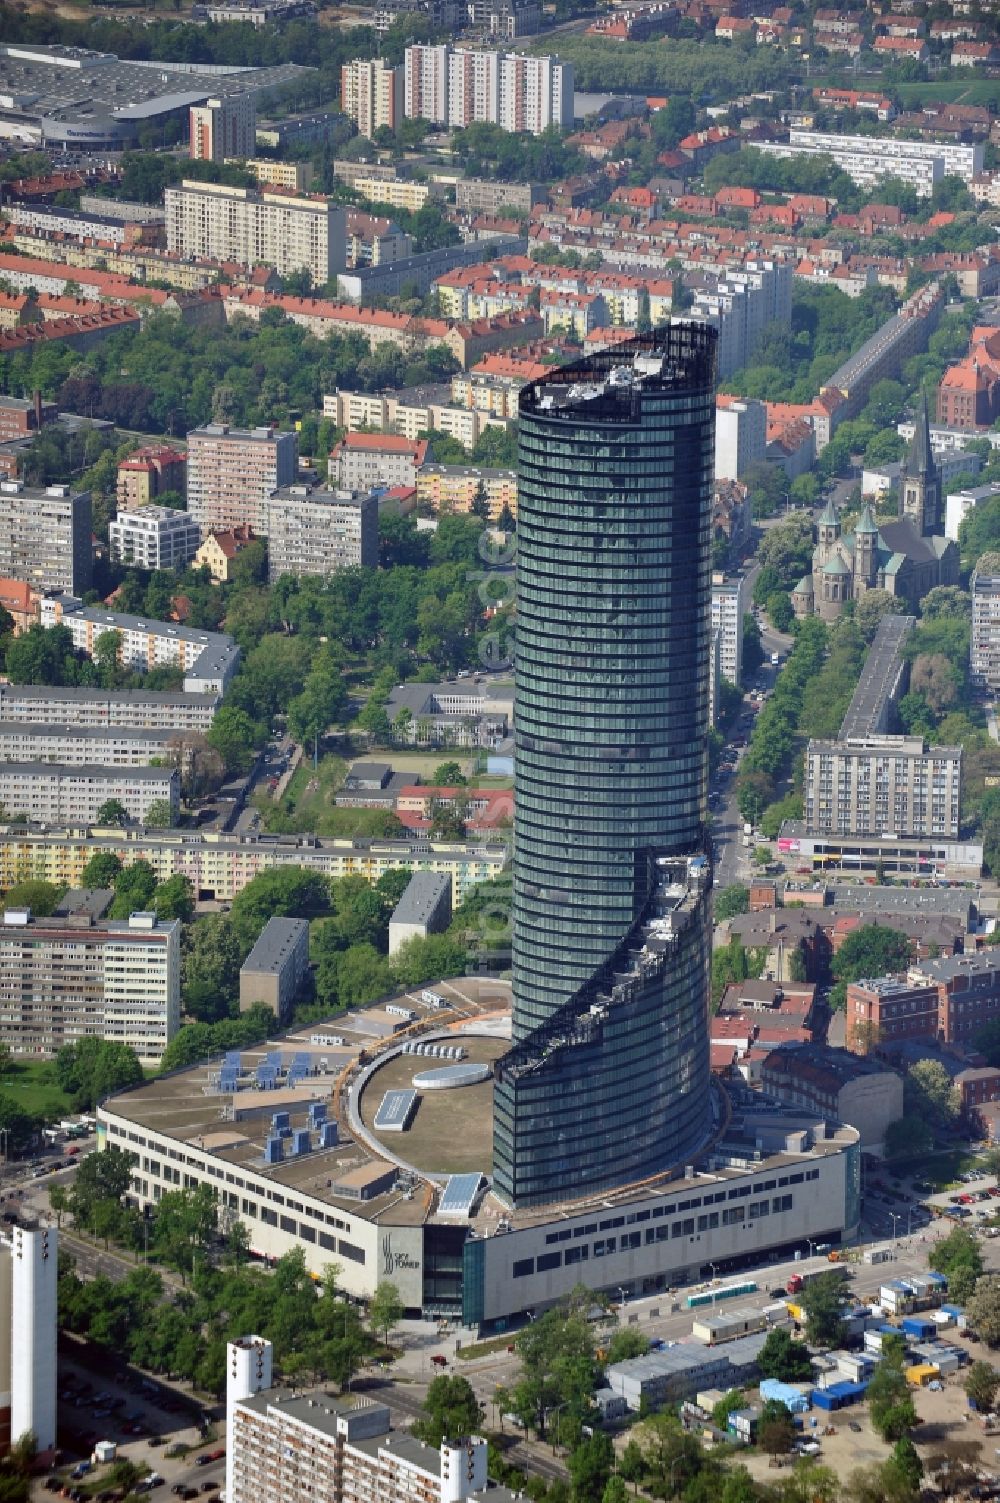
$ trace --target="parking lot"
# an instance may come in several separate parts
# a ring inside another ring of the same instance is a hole
[[[218,1503],[219,1490],[224,1487],[224,1448],[209,1427],[213,1418],[191,1399],[176,1392],[170,1385],[156,1382],[126,1368],[114,1369],[105,1357],[99,1374],[89,1348],[78,1342],[79,1354],[69,1353],[62,1342],[59,1357],[58,1431],[60,1451],[59,1465],[33,1483],[33,1497],[63,1495],[78,1503],[90,1497],[108,1503],[119,1496],[113,1488],[99,1486],[115,1463],[87,1467],[95,1446],[102,1441],[114,1441],[118,1460],[127,1459],[149,1475],[135,1490],[154,1492],[165,1499],[171,1494],[189,1500],[202,1496],[206,1503]]]

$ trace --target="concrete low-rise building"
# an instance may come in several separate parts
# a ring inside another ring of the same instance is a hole
[[[0,1030],[14,1055],[50,1056],[64,1045],[90,1036],[131,1046],[145,1065],[155,1066],[180,1025],[180,920],[159,920],[154,913],[135,913],[123,921],[94,921],[85,910],[50,918],[35,918],[29,910],[6,910],[0,923]]]
[[[856,1128],[860,1135],[862,1151],[881,1155],[887,1126],[903,1116],[903,1085],[901,1077],[881,1064],[845,1050],[821,1044],[786,1043],[771,1051],[761,1065],[761,1083],[764,1091],[787,1104],[815,1111]]]
[[[279,1022],[285,1022],[309,968],[309,923],[304,918],[271,917],[241,967],[239,982],[240,1012],[248,1011],[255,1003],[262,1003],[271,1008]]]
[[[0,803],[8,818],[19,816],[31,821],[49,825],[70,822],[95,823],[103,804],[114,801],[122,805],[131,821],[144,825],[154,805],[169,813],[169,824],[175,824],[179,813],[180,797],[180,780],[178,771],[168,767],[132,766],[122,769],[100,765],[41,762],[0,763]]]
[[[428,934],[445,930],[451,918],[451,883],[444,874],[417,871],[411,879],[389,921],[389,955],[393,954],[411,938],[426,938]]]

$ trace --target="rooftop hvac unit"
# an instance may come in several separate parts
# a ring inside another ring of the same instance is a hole
[[[292,1141],[292,1153],[297,1156],[311,1152],[311,1137],[308,1129],[299,1129],[293,1132]]]
[[[282,1139],[277,1136],[270,1136],[266,1139],[264,1155],[265,1164],[273,1165],[281,1162],[283,1157]]]
[[[315,1102],[310,1104],[310,1125],[314,1126],[318,1126],[325,1120],[327,1108],[326,1103],[320,1102]]]
[[[286,1111],[273,1113],[271,1125],[274,1131],[278,1132],[289,1127],[290,1123],[290,1114]]]
[[[332,1148],[337,1146],[339,1141],[337,1121],[331,1121],[322,1122],[320,1129],[320,1144],[321,1148],[326,1149]]]

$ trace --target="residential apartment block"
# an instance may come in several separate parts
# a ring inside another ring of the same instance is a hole
[[[155,762],[171,763],[182,733],[170,728],[90,726],[53,723],[37,724],[0,718],[0,762],[34,762],[59,763],[67,766],[98,765],[108,767],[131,767],[148,766]]]
[[[792,266],[779,262],[748,262],[745,266],[725,269],[721,275],[713,274],[697,279],[693,291],[691,316],[715,327],[718,332],[717,360],[720,379],[747,365],[769,326],[777,323],[786,327],[790,325],[793,275]]]
[[[174,491],[183,497],[186,489],[186,455],[166,446],[156,445],[137,450],[119,463],[117,473],[116,499],[119,511],[128,511],[149,504],[168,491]]]
[[[408,118],[423,118],[453,128],[481,121],[498,125],[509,131],[539,134],[550,127],[571,128],[573,121],[573,66],[555,56],[538,57],[452,47],[446,44],[407,47],[404,62],[404,108]]]
[[[750,605],[745,577],[726,579],[724,575],[714,574],[712,586],[712,631],[719,631],[719,664],[722,677],[739,689],[742,683],[743,618]]]
[[[421,433],[433,429],[456,439],[468,449],[473,447],[488,427],[508,428],[508,418],[516,418],[516,396],[511,412],[501,416],[462,402],[455,406],[437,403],[405,402],[390,393],[373,394],[345,390],[323,396],[323,415],[334,419],[338,426],[353,431],[365,427],[400,436],[415,443]],[[452,397],[455,401],[455,381],[453,377]]]
[[[805,830],[816,835],[874,836],[887,835],[958,838],[962,765],[962,747],[927,747],[920,736],[877,735],[832,741],[809,741],[806,754],[804,806]]]
[[[154,505],[147,505],[135,510],[120,511],[109,525],[109,545],[112,558],[117,562],[147,570],[175,569],[183,570],[197,552],[201,542],[200,528],[196,520],[187,512]]]
[[[416,475],[417,503],[429,505],[437,513],[451,511],[470,512],[479,495],[485,499],[490,521],[497,522],[505,509],[515,518],[517,511],[517,476],[516,471],[476,466],[424,464]]]
[[[180,733],[187,730],[208,731],[221,701],[219,692],[115,690],[0,684],[0,720],[6,724],[63,725],[74,731],[78,728],[148,728]]]
[[[240,1010],[244,1012],[258,1002],[270,1007],[280,1022],[286,1022],[293,1001],[309,968],[309,924],[307,920],[297,918],[273,917],[268,921],[240,969],[239,986]]]
[[[224,424],[211,423],[188,433],[188,513],[199,526],[203,540],[211,533],[248,525],[258,537],[267,534],[267,498],[274,490],[295,483],[298,461],[298,435],[265,427],[248,430],[234,429]]]
[[[240,649],[228,634],[205,631],[168,622],[148,621],[124,613],[110,612],[101,607],[85,607],[77,596],[49,596],[42,602],[41,623],[46,626],[61,624],[67,627],[75,648],[93,657],[97,642],[107,633],[117,633],[119,660],[123,665],[143,672],[155,666],[174,666],[184,670],[183,688],[187,693],[222,695],[239,663]]]
[[[545,189],[540,185],[529,183],[511,183],[490,179],[462,178],[455,184],[456,206],[461,212],[472,214],[504,215],[504,211],[512,209],[528,214],[535,205],[545,200]]]
[[[348,432],[335,446],[329,457],[329,477],[346,490],[369,491],[375,487],[413,486],[418,471],[430,455],[430,445],[426,439],[412,440],[394,435]]]
[[[972,607],[972,622],[970,648],[970,666],[971,674],[976,683],[994,689],[1000,688],[1000,554],[992,553],[981,557],[971,579]]]
[[[478,1436],[445,1439],[439,1451],[404,1432],[391,1432],[389,1407],[371,1398],[354,1394],[339,1398],[321,1390],[310,1395],[271,1388],[272,1344],[252,1335],[228,1345],[226,1503],[297,1503],[307,1495],[330,1503],[460,1503],[483,1496],[495,1503],[513,1503],[514,1495],[505,1488],[491,1485],[487,1473],[487,1443]]]
[[[27,878],[39,878],[63,886],[82,885],[85,868],[96,851],[116,854],[125,862],[146,859],[161,881],[179,872],[189,877],[199,898],[232,899],[256,874],[289,864],[320,872],[331,880],[355,874],[373,882],[393,868],[447,872],[452,881],[453,905],[456,909],[473,886],[497,878],[507,866],[507,850],[503,844],[439,842],[426,839],[357,839],[206,833],[188,829],[175,831],[131,830],[91,833],[80,831],[81,819],[73,818],[60,830],[20,827],[0,835],[0,887],[4,890]]]
[[[0,921],[0,1025],[5,1040],[16,1055],[46,1056],[87,1036],[132,1046],[143,1064],[155,1066],[180,1025],[180,920],[161,921],[152,913],[134,913],[125,921],[95,922],[86,912],[51,918],[34,918],[29,910],[7,910]]]
[[[382,126],[395,131],[403,118],[404,93],[402,67],[390,67],[381,59],[376,58],[368,61],[356,60],[341,66],[341,108],[356,123],[360,135],[371,138]]]
[[[922,197],[930,196],[936,183],[947,175],[959,176],[967,185],[982,171],[984,150],[982,142],[969,145],[909,138],[844,135],[792,126],[787,142],[757,142],[754,147],[766,153],[784,157],[827,155],[860,186],[871,187],[887,177],[900,178]]]
[[[350,567],[376,567],[378,560],[378,497],[373,493],[326,489],[302,484],[275,490],[267,504],[266,530],[268,537],[269,577],[272,583],[285,574],[298,577],[307,575],[328,576]]]
[[[209,98],[204,104],[190,108],[190,157],[194,160],[206,160],[222,164],[228,159],[244,160],[253,157],[256,145],[256,108],[254,96],[250,93],[229,95],[223,98]]]
[[[184,180],[180,186],[165,189],[167,251],[183,257],[198,257],[220,262],[233,262],[243,267],[270,266],[282,276],[306,269],[315,285],[322,287],[346,267],[345,210],[325,199],[299,198],[280,193]]]
[[[178,771],[168,767],[132,766],[122,769],[96,764],[78,764],[43,762],[0,763],[0,805],[8,819],[21,818],[33,823],[52,824],[75,822],[94,824],[103,805],[110,800],[120,802],[133,823],[144,824],[152,806],[165,806],[169,811],[169,824],[177,823],[180,800],[180,780]]]
[[[64,485],[54,485],[41,489],[29,488],[16,481],[3,479],[0,483],[0,576],[23,581],[39,594],[51,591],[83,592],[90,588],[92,576],[92,514],[91,497],[89,491],[75,491]]]

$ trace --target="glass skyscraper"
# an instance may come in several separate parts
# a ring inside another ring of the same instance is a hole
[[[513,1207],[570,1199],[663,1172],[703,1144],[711,1126],[708,1043],[711,875],[705,845],[709,688],[715,331],[682,321],[576,362],[524,388],[520,401],[515,748],[513,1047],[496,1065],[494,1100],[494,1188]]]

